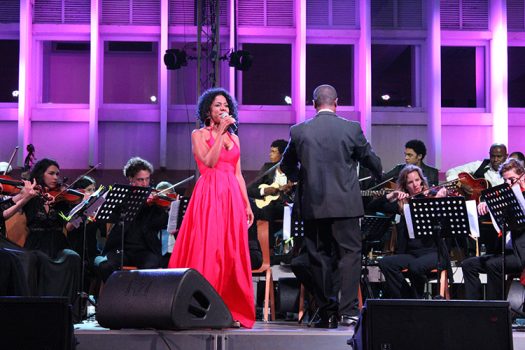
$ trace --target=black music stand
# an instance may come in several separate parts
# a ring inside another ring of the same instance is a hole
[[[449,280],[452,278],[450,260],[446,243],[444,241],[445,238],[451,238],[464,237],[468,236],[470,232],[470,228],[465,199],[464,197],[445,197],[443,198],[414,198],[409,201],[410,214],[412,222],[413,238],[428,239],[433,238],[436,244],[438,260],[437,264],[438,276],[437,282],[438,292],[440,288],[440,274],[445,268],[449,273]],[[407,226],[409,225],[407,220]]]
[[[374,298],[374,296],[372,288],[368,278],[368,268],[369,264],[368,251],[369,245],[371,245],[375,242],[380,241],[391,226],[392,220],[390,217],[365,215],[361,221],[361,227],[363,250],[362,248],[363,262],[361,272],[361,282],[364,287],[367,298]]]
[[[505,294],[505,255],[506,235],[508,231],[519,232],[525,228],[525,214],[515,194],[512,189],[508,184],[505,183],[482,191],[482,197],[485,201],[494,219],[502,232],[502,245],[501,249],[502,259],[502,293],[503,299]]]
[[[300,238],[304,237],[304,223],[302,220],[294,218],[292,213],[291,224],[291,237],[295,237]]]
[[[150,187],[141,187],[128,185],[116,184],[109,190],[104,203],[97,213],[96,220],[107,223],[120,224],[122,228],[121,245],[121,263],[120,268],[124,267],[124,247],[125,223],[129,223],[133,222],[136,216],[148,198],[152,190]]]
[[[190,199],[189,197],[179,196],[180,201],[178,214],[177,225],[177,230],[181,228],[180,227],[181,225],[187,209]]]
[[[87,200],[74,207],[68,214],[69,221],[76,228],[78,228],[80,223],[83,223],[82,251],[81,258],[81,282],[80,291],[77,295],[80,297],[79,308],[79,317],[82,318],[82,307],[88,302],[95,306],[97,306],[95,302],[90,300],[88,295],[84,290],[86,250],[87,228],[87,222],[89,217],[94,217],[105,201],[105,198],[102,194],[97,197],[91,197]]]

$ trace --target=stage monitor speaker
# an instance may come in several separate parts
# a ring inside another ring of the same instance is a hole
[[[355,350],[440,349],[454,350],[475,349],[513,349],[512,328],[508,302],[502,301],[460,301],[438,300],[385,300],[369,299],[363,309],[353,337],[348,342]]]
[[[230,312],[221,298],[205,278],[194,269],[158,269],[149,270],[120,271],[113,273],[104,285],[97,308],[97,320],[101,326],[112,329],[131,328],[181,329],[212,328],[217,329],[231,327],[233,320]]]
[[[59,297],[0,297],[0,344],[2,349],[13,349],[22,350],[45,349],[68,350],[73,348],[73,327],[71,315],[71,307],[67,298]]]

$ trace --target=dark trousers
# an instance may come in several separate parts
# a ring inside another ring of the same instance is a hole
[[[355,315],[359,314],[357,296],[361,270],[361,233],[358,218],[330,218],[328,219],[305,220],[304,224],[305,232],[305,245],[308,256],[309,268],[312,276],[311,291],[320,309],[335,308],[338,292],[340,292],[338,310],[328,310],[337,311],[341,314],[350,315]]]
[[[421,255],[411,254],[398,254],[382,258],[379,262],[380,269],[385,278],[385,289],[387,297],[395,299],[419,298],[423,298],[424,286],[427,279],[427,274],[433,269],[437,267],[437,252],[430,252]],[[403,269],[408,269],[407,276],[402,273]],[[408,284],[405,277],[409,278],[411,285]]]
[[[483,299],[482,286],[479,277],[480,273],[487,273],[486,300],[503,300],[504,296],[502,286],[502,258],[501,254],[495,255],[491,254],[478,257],[474,257],[464,260],[461,265],[465,283],[465,295],[466,299],[479,300]],[[505,253],[505,273],[520,273],[522,269],[520,261],[516,255],[508,249]]]
[[[123,261],[124,265],[128,265],[137,266],[138,269],[155,269],[167,266],[162,266],[163,260],[162,256],[147,250],[126,250]],[[120,269],[121,261],[121,253],[111,252],[104,256],[100,256],[95,259],[95,266],[103,281],[105,282],[113,272]]]

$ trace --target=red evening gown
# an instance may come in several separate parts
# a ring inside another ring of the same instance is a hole
[[[236,165],[240,155],[240,150],[234,141],[231,150],[222,149],[218,162],[213,168],[207,167],[196,158],[201,175],[196,184],[181,226],[177,238],[168,267],[173,268],[192,268],[200,272],[211,284],[222,298],[231,312],[234,320],[239,321],[243,327],[251,328],[254,324],[255,314],[254,297],[248,245],[247,220],[246,211],[238,180],[235,176]],[[211,137],[207,144],[211,147],[215,139]]]

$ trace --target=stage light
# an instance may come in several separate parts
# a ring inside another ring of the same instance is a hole
[[[241,50],[237,50],[239,51],[234,51],[230,54],[229,65],[231,67],[233,67],[238,70],[245,71],[249,70],[252,64],[253,60],[253,56],[247,51]]]
[[[153,103],[157,102],[157,97],[153,95],[151,96],[150,97],[150,101]]]
[[[165,53],[164,58],[164,62],[168,70],[174,70],[179,69],[183,66],[187,66],[187,55],[185,51],[177,49],[168,49]]]
[[[16,98],[19,96],[19,92],[18,90],[14,90],[13,92],[12,90],[12,96]]]
[[[381,99],[385,101],[386,101],[390,100],[390,96],[389,94],[385,94],[381,96]]]
[[[292,100],[290,96],[285,96],[284,99],[285,103],[289,105],[293,104],[292,103]]]

